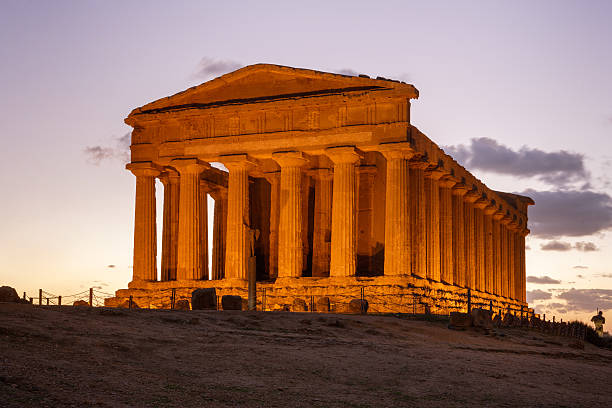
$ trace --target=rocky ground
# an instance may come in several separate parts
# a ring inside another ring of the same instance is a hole
[[[0,406],[7,407],[232,407],[383,407],[535,406],[546,407],[612,406],[612,352],[586,344],[582,350],[573,340],[518,329],[496,330],[489,333],[449,330],[444,322],[413,321],[390,316],[361,316],[276,312],[240,312],[145,310],[127,310],[81,307],[45,307],[0,303]]]

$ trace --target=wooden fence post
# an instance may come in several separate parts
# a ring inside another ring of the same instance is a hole
[[[90,288],[89,291],[89,305],[90,307],[93,306],[93,288]]]

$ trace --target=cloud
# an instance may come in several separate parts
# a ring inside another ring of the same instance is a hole
[[[588,266],[576,265],[577,266],[573,266],[573,269],[588,269]],[[582,275],[578,275],[579,277]]]
[[[576,276],[581,279],[585,279],[586,277],[583,275],[580,274],[576,275]]]
[[[358,76],[359,74],[358,72],[352,69],[348,68],[342,68],[344,69],[337,70],[337,73],[345,75],[354,76]]]
[[[532,197],[537,204],[530,209],[530,226],[533,236],[544,238],[556,238],[562,236],[588,236],[612,228],[612,198],[608,194],[589,191],[574,190],[556,191],[537,191],[529,189],[519,194]]]
[[[575,243],[574,248],[580,251],[585,252],[590,252],[597,251],[600,249],[592,242],[579,242]]]
[[[557,297],[566,301],[567,303],[567,308],[570,310],[586,312],[587,311],[595,311],[597,308],[602,309],[612,309],[612,290],[608,289],[577,289],[571,288],[571,289],[560,294]]]
[[[571,243],[567,242],[553,240],[543,244],[541,244],[541,250],[546,251],[568,251],[572,249],[572,247]]]
[[[229,60],[219,60],[208,57],[203,57],[199,63],[194,74],[192,75],[193,79],[209,79],[210,77],[217,76],[236,70],[244,66],[244,64],[235,61]]]
[[[532,291],[527,291],[527,302],[530,303],[534,301],[551,299],[552,296],[551,293],[537,289]]]
[[[612,274],[599,274],[597,275],[594,276],[605,278],[612,278]]]
[[[109,268],[114,268],[117,266],[113,264],[110,264],[106,267]]]
[[[525,279],[528,283],[543,284],[559,284],[562,282],[559,280],[557,280],[547,276],[538,277],[534,276],[529,276]]]
[[[114,138],[114,147],[106,146],[86,146],[83,151],[86,157],[87,162],[94,165],[98,165],[104,161],[109,160],[119,160],[125,163],[130,161],[130,156],[131,132],[127,132],[126,134],[118,138]]]
[[[523,178],[534,177],[540,180],[556,186],[564,186],[571,182],[586,181],[589,176],[584,166],[584,158],[583,154],[568,152],[564,150],[552,152],[546,152],[540,149],[523,146],[518,151],[498,143],[495,139],[483,137],[481,138],[472,138],[469,145],[462,145],[446,146],[444,149],[468,169],[475,170],[480,170],[494,173],[511,175]]]

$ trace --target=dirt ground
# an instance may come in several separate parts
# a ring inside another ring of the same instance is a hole
[[[0,407],[322,407],[434,407],[486,406],[509,407],[577,407],[612,406],[612,352],[586,344],[583,350],[570,347],[574,340],[515,329],[497,330],[488,334],[471,331],[450,331],[444,322],[414,321],[391,316],[362,316],[277,312],[242,312],[143,310],[128,310],[80,307],[44,307],[16,304],[0,304]]]

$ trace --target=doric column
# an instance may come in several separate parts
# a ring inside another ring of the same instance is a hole
[[[474,203],[480,196],[477,190],[473,189],[468,192],[464,198],[465,202],[464,208],[465,236],[466,268],[466,286],[472,289],[476,289],[476,244],[475,211]]]
[[[177,268],[177,280],[195,280],[203,278],[202,269],[202,255],[200,213],[201,209],[200,202],[200,175],[203,170],[210,167],[209,165],[196,159],[175,159],[170,163],[180,173],[178,249]]]
[[[282,205],[280,210],[278,256],[278,278],[301,277],[303,268],[303,239],[302,235],[303,221],[302,185],[303,169],[307,165],[307,160],[301,152],[283,152],[273,154],[273,158],[279,165],[281,169],[280,184],[280,201]]]
[[[530,232],[530,230],[526,228],[522,228],[517,238],[518,239],[520,256],[519,271],[521,279],[520,292],[519,298],[521,302],[526,302],[526,267],[525,238]]]
[[[425,180],[424,169],[428,166],[427,162],[416,160],[409,162],[410,170],[410,196],[411,218],[411,233],[412,237],[411,241],[412,255],[412,274],[422,278],[427,278],[427,237],[426,208],[428,204],[425,200]]]
[[[358,193],[357,202],[357,245],[357,270],[371,272],[373,267],[373,252],[375,244],[372,242],[373,230],[374,187],[373,189],[374,180],[377,170],[376,166],[372,165],[363,165],[357,167],[357,189]]]
[[[436,281],[441,281],[441,258],[440,235],[441,228],[440,223],[440,195],[439,180],[445,173],[438,169],[434,169],[425,172],[426,180],[425,184],[426,188],[426,205],[427,235],[427,260],[428,264],[427,271],[427,278]]]
[[[509,297],[516,300],[519,292],[517,289],[518,280],[517,265],[518,267],[517,253],[518,255],[516,237],[518,229],[518,224],[515,219],[508,225],[509,245]]]
[[[200,216],[199,214],[200,228],[200,236],[201,258],[201,279],[208,280],[209,278],[208,234],[208,198],[209,186],[207,182],[203,180],[200,180],[199,198]]]
[[[278,275],[278,242],[279,237],[278,233],[280,210],[280,172],[276,171],[276,172],[265,173],[264,176],[270,184],[270,230],[269,243],[270,247],[269,256],[269,275],[271,279],[275,279]]]
[[[452,188],[453,198],[453,207],[452,212],[453,220],[452,224],[453,230],[453,256],[454,264],[453,283],[458,286],[465,287],[466,285],[466,262],[465,239],[464,197],[468,190],[464,183],[458,183]]]
[[[504,291],[503,286],[503,244],[502,227],[501,220],[504,216],[504,213],[498,207],[492,215],[493,219],[493,239],[494,261],[494,278],[495,286],[494,293],[499,296],[503,296]]]
[[[179,174],[174,170],[169,168],[159,177],[164,187],[164,196],[162,246],[161,277],[162,281],[177,280],[178,233],[179,205]]]
[[[510,281],[509,277],[510,271],[509,266],[509,236],[508,225],[512,219],[508,216],[504,216],[500,221],[501,248],[502,260],[501,264],[502,296],[506,297],[510,297],[510,287],[509,285]]]
[[[476,248],[476,283],[475,288],[480,291],[486,291],[487,282],[486,284],[485,247],[485,223],[484,208],[490,203],[483,195],[479,199],[474,202],[475,240]]]
[[[129,163],[125,167],[132,172],[136,177],[135,221],[134,232],[133,277],[132,282],[143,281],[153,281],[157,280],[156,261],[157,248],[156,241],[156,210],[155,179],[160,173],[159,168],[150,162],[144,162],[140,163]]]
[[[225,257],[227,209],[227,190],[223,188],[219,188],[217,191],[213,191],[213,197],[215,202],[214,206],[213,235],[213,244],[212,249],[213,253],[212,258],[212,280],[224,279],[225,263]]]
[[[335,277],[354,276],[356,271],[356,177],[355,166],[363,156],[353,147],[334,147],[326,149],[326,154],[334,163],[332,206],[332,226],[330,276]]]
[[[408,275],[412,274],[411,265],[411,246],[410,195],[410,178],[408,162],[414,155],[414,151],[410,148],[408,143],[391,143],[380,146],[380,150],[386,160],[385,232],[384,263],[384,275]]]
[[[256,163],[245,154],[237,154],[239,155],[222,156],[221,161],[229,171],[226,248],[225,271],[225,279],[241,281],[246,281],[248,277],[248,262],[251,252],[249,239],[250,219],[249,188],[249,171]]]
[[[491,293],[495,293],[496,287],[496,283],[494,251],[494,246],[495,244],[493,230],[493,214],[496,210],[495,205],[490,203],[483,209],[484,213],[484,222],[485,266],[485,270],[486,292]]]
[[[313,266],[312,277],[329,276],[331,247],[331,221],[332,199],[332,172],[328,169],[318,169],[311,172],[315,181],[315,203],[313,243]]]
[[[453,274],[454,267],[453,250],[453,211],[452,188],[458,183],[450,177],[446,177],[440,180],[440,230],[441,264],[441,281],[450,284],[454,283]]]

